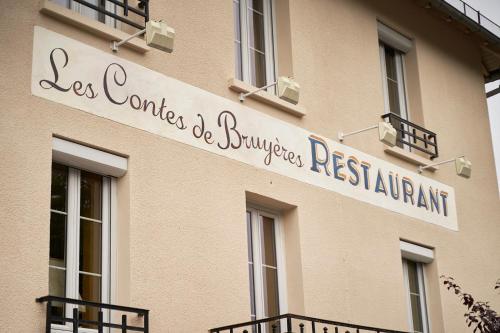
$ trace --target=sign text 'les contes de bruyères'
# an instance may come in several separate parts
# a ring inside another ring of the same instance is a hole
[[[267,170],[365,202],[457,231],[457,220],[454,191],[451,187],[354,149],[301,128],[263,114],[245,106],[169,77],[43,28],[35,26],[32,78],[32,94],[102,117],[177,141],[260,168]]]

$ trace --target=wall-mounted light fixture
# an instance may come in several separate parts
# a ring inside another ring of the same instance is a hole
[[[353,135],[364,132],[370,130],[378,128],[379,132],[379,140],[385,144],[391,147],[395,146],[396,144],[397,132],[395,128],[391,124],[387,122],[379,122],[378,125],[370,126],[370,127],[359,130],[344,134],[343,132],[338,132],[338,138],[340,142],[343,142],[345,137]]]
[[[466,178],[470,178],[472,169],[472,162],[464,158],[464,155],[459,157],[432,164],[425,166],[421,166],[418,168],[418,172],[421,173],[426,169],[440,165],[454,162],[457,175]]]
[[[161,50],[165,52],[170,53],[173,51],[175,35],[175,30],[162,21],[155,21],[151,20],[147,22],[145,29],[139,31],[125,39],[121,41],[112,41],[111,48],[114,52],[118,52],[118,47],[134,38],[146,33],[146,44],[151,47]]]
[[[299,99],[300,85],[291,78],[283,76],[279,77],[277,81],[247,93],[241,93],[239,97],[240,102],[244,102],[245,98],[258,92],[266,89],[272,86],[277,85],[277,90],[279,98],[284,100],[293,104],[297,104]]]

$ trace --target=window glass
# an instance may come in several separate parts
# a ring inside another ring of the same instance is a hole
[[[65,288],[66,290],[66,273],[65,269],[56,269],[49,266],[49,295],[61,297],[65,297],[66,295]],[[54,316],[61,317],[64,315],[65,307],[63,303],[57,302],[52,302],[51,315]],[[58,322],[59,324],[63,324],[62,322]]]
[[[395,50],[385,45],[385,56],[386,70],[387,84],[389,104],[390,112],[394,113],[401,116],[399,91],[398,82],[399,79],[397,73],[396,54]]]
[[[279,297],[277,269],[269,267],[263,267],[264,275],[265,297],[265,315],[268,317],[276,316],[279,315]]]
[[[263,231],[262,235],[263,239],[262,244],[262,250],[263,258],[262,256],[263,267],[265,300],[265,314],[267,317],[279,315],[279,303],[278,284],[277,265],[275,235],[275,220],[264,215],[262,218],[262,227]]]
[[[262,13],[256,11],[249,8],[248,12],[249,32],[249,39],[250,47],[255,50],[260,51],[258,52],[264,53],[265,49],[264,32],[264,17]]]
[[[67,184],[68,172],[67,167],[62,166],[57,164],[53,164],[52,170],[51,195],[51,209],[63,212],[67,212]]]
[[[262,13],[263,11],[263,0],[248,0],[248,4],[249,8],[250,8],[258,12]]]
[[[276,261],[275,240],[274,219],[263,216],[263,240],[262,244],[263,250],[262,249],[263,255],[263,261],[264,265],[276,267]]]
[[[251,50],[250,57],[250,61],[252,70],[251,75],[251,84],[257,87],[262,87],[266,85],[266,64],[265,55],[255,50]]]
[[[55,296],[66,297],[66,240],[67,218],[67,198],[68,176],[68,168],[54,163],[52,167],[51,184],[51,202],[50,225],[49,267],[49,294]],[[63,316],[65,309],[62,303],[54,302],[52,309],[52,316]]]
[[[80,264],[80,271],[96,274],[100,274],[101,272],[102,234],[102,227],[101,223],[82,219],[80,221],[80,256],[79,260]]]
[[[94,302],[101,302],[101,281],[100,277],[90,275],[86,274],[79,274],[79,296],[82,300]],[[79,308],[79,313],[80,319],[97,321],[98,317],[98,308],[81,306]],[[91,328],[97,328],[96,325],[85,324],[81,324],[80,327]]]
[[[82,170],[81,175],[80,214],[82,218],[84,217],[97,220],[101,220],[101,206],[102,184],[102,177],[98,175],[83,171]]]
[[[65,260],[66,254],[66,215],[54,212],[51,212],[50,231],[50,266],[52,266],[65,269],[66,264]]]

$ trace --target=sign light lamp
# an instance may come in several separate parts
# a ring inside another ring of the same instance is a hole
[[[338,138],[340,142],[343,142],[345,137],[353,135],[364,132],[370,130],[378,128],[379,136],[379,140],[388,146],[392,147],[396,145],[397,133],[396,129],[388,122],[379,122],[378,125],[370,126],[370,127],[355,131],[348,133],[338,132]]]
[[[169,27],[166,23],[162,21],[157,21],[151,20],[147,22],[145,29],[139,31],[125,39],[121,41],[112,41],[111,48],[114,52],[118,52],[118,47],[134,38],[146,33],[146,44],[151,47],[161,50],[168,53],[172,52],[174,47],[175,31],[172,27]]]
[[[432,164],[425,166],[420,166],[418,169],[418,173],[422,173],[425,169],[440,165],[454,162],[457,175],[466,178],[470,178],[471,176],[472,169],[472,165],[471,161],[467,160],[463,155],[459,157]]]
[[[291,78],[283,76],[280,76],[277,81],[247,93],[241,93],[239,98],[240,102],[244,102],[245,98],[258,92],[266,89],[272,86],[277,85],[277,89],[278,97],[288,102],[293,104],[297,104],[299,100],[300,85]]]

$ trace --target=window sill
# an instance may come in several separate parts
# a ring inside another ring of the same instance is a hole
[[[263,103],[270,105],[293,115],[300,118],[304,117],[306,115],[306,111],[304,107],[287,102],[283,100],[272,94],[268,93],[264,91],[261,91],[247,97],[251,98]],[[246,93],[257,89],[253,86],[237,79],[231,78],[228,82],[228,87],[232,90],[239,93]]]
[[[384,152],[388,154],[399,158],[403,160],[413,164],[417,166],[427,166],[433,163],[432,161],[423,157],[408,151],[396,146],[394,147],[390,147],[384,144]],[[439,169],[438,165],[425,169],[433,172]]]
[[[66,23],[73,25],[110,41],[117,41],[125,39],[131,35],[106,25],[102,23],[81,15],[69,9],[63,7],[48,0],[42,0],[41,5],[40,12]],[[140,53],[146,53],[152,49],[142,40],[137,37],[122,45]]]

